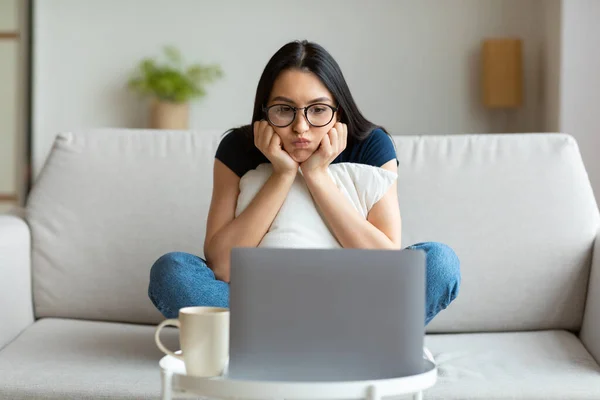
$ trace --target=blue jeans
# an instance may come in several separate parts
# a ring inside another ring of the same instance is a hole
[[[188,253],[178,252],[172,252],[161,256],[151,268],[148,295],[155,306],[167,318],[177,318],[179,309],[188,306],[204,306],[229,307],[229,284],[216,279],[213,272],[202,258]],[[461,280],[459,259],[451,248],[441,243],[432,242],[414,244],[406,248],[424,250],[426,254],[426,300],[425,321],[426,325],[442,310],[446,308],[457,296]]]

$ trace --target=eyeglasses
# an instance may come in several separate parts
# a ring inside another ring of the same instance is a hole
[[[330,105],[317,103],[304,107],[295,107],[284,104],[277,104],[267,107],[262,107],[265,113],[269,122],[276,127],[286,127],[292,124],[296,117],[297,110],[303,110],[305,118],[310,125],[314,127],[322,127],[328,124],[333,120],[335,113],[339,107],[334,107]]]

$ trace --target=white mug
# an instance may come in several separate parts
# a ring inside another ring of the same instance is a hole
[[[188,375],[204,377],[219,376],[224,372],[228,361],[229,351],[229,312],[228,308],[210,307],[186,307],[179,310],[178,319],[167,319],[157,326],[155,334],[155,341],[160,350],[167,354],[183,361]],[[179,338],[182,354],[176,354],[164,346],[160,340],[160,330],[166,326],[174,326],[179,328]]]

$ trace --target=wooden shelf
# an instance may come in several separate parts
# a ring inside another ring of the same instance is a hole
[[[18,196],[15,194],[4,193],[0,193],[0,202],[15,202],[18,200]]]
[[[9,31],[0,31],[0,40],[15,40],[19,39],[20,36],[19,32]]]

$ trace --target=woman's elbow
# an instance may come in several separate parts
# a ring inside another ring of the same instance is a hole
[[[214,274],[216,279],[222,281],[229,283],[230,281],[230,266],[228,257],[212,257],[207,254],[207,264]]]
[[[230,283],[230,270],[228,265],[226,266],[221,265],[221,266],[214,269],[213,270],[216,279],[227,283]]]

